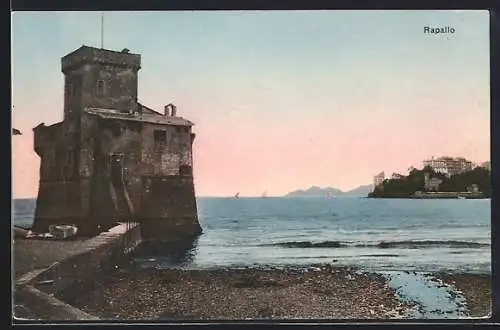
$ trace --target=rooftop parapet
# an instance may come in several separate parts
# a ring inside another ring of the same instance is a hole
[[[141,55],[129,53],[127,48],[120,52],[96,48],[83,45],[83,46],[61,58],[61,64],[62,72],[65,73],[75,68],[85,64],[99,64],[110,65],[129,68],[139,70],[141,62]]]
[[[192,127],[194,123],[182,117],[165,116],[160,114],[139,114],[123,113],[117,112],[111,109],[87,108],[86,107],[85,112],[92,115],[95,115],[103,119],[115,119],[122,120],[143,122],[163,125],[182,126]]]

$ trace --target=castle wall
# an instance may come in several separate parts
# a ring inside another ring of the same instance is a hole
[[[138,87],[138,73],[141,59],[140,55],[106,50],[89,47],[81,47],[81,48],[63,57],[61,61],[62,70],[65,75],[65,119],[68,112],[79,112],[85,107],[90,107],[112,109],[119,111],[135,111],[136,107]]]
[[[63,73],[65,73],[79,67],[83,64],[87,63],[91,63],[113,65],[116,67],[129,67],[138,70],[140,69],[141,57],[139,54],[125,53],[90,47],[82,46],[82,47],[68,54],[61,59],[61,68]]]
[[[65,123],[58,123],[47,127],[40,125],[34,129],[34,141],[35,149],[41,159],[40,166],[40,177],[36,211],[35,212],[34,230],[45,232],[50,224],[65,223],[82,223],[88,211],[87,199],[81,197],[88,193],[89,182],[81,182],[78,177],[78,164],[76,163],[78,150],[75,144],[75,132],[69,129]]]
[[[201,233],[201,228],[198,221],[193,177],[169,176],[161,177],[144,177],[144,188],[142,208],[139,219],[143,233],[144,238],[180,238],[184,236],[191,236]]]
[[[82,90],[85,71],[79,70],[72,71],[65,74],[64,87],[64,120],[67,124],[71,124],[77,126],[78,118],[81,112],[82,96],[83,95]]]
[[[138,72],[132,68],[118,68],[102,64],[86,64],[80,69],[85,71],[85,78],[83,83],[82,96],[82,106],[89,107],[112,109],[119,111],[131,112],[135,111],[137,95],[137,86]]]
[[[147,225],[141,227],[146,233],[146,238],[154,234],[189,235],[198,233],[202,230],[198,224],[193,176],[192,143],[194,138],[188,121],[175,116],[167,120],[161,115],[149,110],[153,119],[170,125],[154,124],[147,121],[118,119],[117,112],[136,112],[139,106],[137,102],[138,74],[140,67],[140,55],[103,50],[84,46],[62,58],[62,70],[65,76],[64,122],[49,127],[41,126],[35,128],[35,150],[41,158],[41,168],[40,183],[34,227],[34,231],[46,231],[49,224],[62,223],[73,223],[81,227],[80,231],[92,233],[99,227],[110,227],[123,213],[124,198],[126,209],[132,203],[133,217]],[[111,172],[116,173],[116,167],[110,165],[115,156],[120,159],[125,189],[111,181]],[[83,111],[87,108],[106,109],[93,114]],[[118,189],[121,193],[120,198],[116,195]],[[115,203],[121,205],[115,209]]]
[[[142,206],[140,217],[144,237],[149,238],[159,235],[167,235],[171,237],[178,237],[197,234],[201,232],[201,228],[198,222],[197,209],[192,171],[193,159],[192,161],[191,132],[190,127],[148,124],[143,126],[142,135],[143,139],[142,158],[143,189]],[[164,131],[167,139],[161,143],[155,140],[155,131]],[[190,170],[182,171],[182,166],[188,166]]]
[[[105,164],[96,165],[105,161],[108,154],[123,154],[123,163],[125,184],[135,209],[134,219],[140,222],[145,238],[193,235],[200,231],[197,215],[197,210],[192,172],[186,172],[181,176],[179,170],[180,166],[187,165],[192,166],[191,145],[191,136],[189,128],[150,124],[146,123],[115,120],[100,120],[99,125],[99,133],[98,152],[95,152],[95,168],[101,167],[102,171],[95,171],[92,197],[95,197],[95,209],[99,211],[99,216],[105,217],[107,212],[114,213],[109,208],[110,202],[106,184],[110,179]],[[164,143],[155,144],[154,135],[155,130],[165,131],[166,139]]]
[[[190,128],[182,126],[172,126],[149,124],[144,126],[141,133],[143,138],[142,153],[142,173],[146,176],[156,176],[160,177],[164,176],[179,175],[181,165],[193,167]],[[161,143],[155,142],[155,131],[166,131],[166,139],[165,143]]]
[[[58,123],[50,126],[46,126],[40,125],[34,129],[34,142],[35,150],[41,158],[40,175],[40,181],[44,182],[63,181],[74,180],[76,177],[75,153],[77,152],[74,142],[74,132],[68,131],[67,126],[62,123]]]
[[[180,175],[179,167],[183,165],[192,166],[191,145],[191,136],[189,128],[150,124],[146,123],[116,120],[99,120],[98,129],[99,137],[94,154],[93,192],[92,196],[93,200],[94,216],[104,218],[114,215],[108,189],[110,180],[109,171],[106,166],[109,154],[123,154],[123,163],[125,184],[135,210],[134,219],[140,222],[143,233],[146,238],[159,236],[164,238],[173,236],[194,235],[200,231],[197,215],[197,210],[192,172],[186,172]],[[163,143],[155,144],[154,135],[155,130],[165,131],[166,139]],[[95,120],[90,117],[83,120],[88,122]]]
[[[36,217],[39,218],[48,218],[63,219],[67,217],[70,218],[82,216],[80,198],[80,186],[78,181],[63,181],[61,182],[40,182],[37,204]]]
[[[140,210],[142,200],[141,196],[142,192],[141,171],[141,148],[142,138],[140,133],[142,125],[140,122],[129,122],[117,120],[104,120],[100,122],[100,136],[99,149],[101,162],[103,162],[103,176],[107,182],[110,182],[109,157],[110,154],[123,154],[122,162],[124,182],[135,210]]]

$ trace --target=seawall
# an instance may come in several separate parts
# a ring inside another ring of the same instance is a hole
[[[135,223],[126,224],[122,223],[99,235],[84,241],[74,248],[73,252],[49,266],[41,268],[36,268],[16,278],[14,292],[14,304],[30,312],[27,314],[36,315],[36,319],[49,320],[97,320],[97,318],[82,311],[71,305],[72,297],[92,288],[94,281],[102,272],[115,265],[123,257],[135,249],[143,241],[139,224]]]

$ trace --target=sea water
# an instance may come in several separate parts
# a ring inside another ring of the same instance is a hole
[[[450,271],[489,273],[491,266],[491,242],[490,199],[460,200],[377,199],[346,197],[329,199],[325,198],[198,198],[197,203],[200,223],[204,233],[197,239],[184,247],[183,251],[172,252],[168,245],[145,246],[133,255],[135,261],[147,267],[160,268],[178,266],[193,268],[260,266],[297,266],[318,263],[325,263],[359,267],[370,270],[417,271]],[[29,226],[33,220],[35,200],[14,200],[14,224]]]
[[[143,244],[130,255],[132,263],[140,267],[161,269],[168,268],[202,269],[225,267],[258,267],[265,268],[297,267],[325,263],[358,268],[383,274],[400,299],[414,302],[416,307],[405,317],[414,318],[458,318],[466,316],[467,307],[463,295],[454,288],[436,282],[432,277],[432,273],[438,271],[476,273],[491,273],[491,239],[490,200],[373,199],[348,197],[330,199],[322,198],[269,198],[198,198],[197,203],[200,223],[204,233],[196,239],[182,243],[158,242]],[[35,200],[14,200],[14,224],[27,227],[32,224],[35,206]]]

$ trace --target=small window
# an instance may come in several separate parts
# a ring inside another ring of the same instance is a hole
[[[166,131],[162,130],[155,130],[154,133],[154,137],[155,145],[162,145],[166,144],[167,138]]]
[[[179,169],[179,174],[182,176],[191,176],[192,174],[192,167],[188,165],[181,165]]]
[[[104,95],[105,91],[105,84],[104,80],[98,80],[97,83],[97,87],[96,85],[97,89],[97,95]]]

